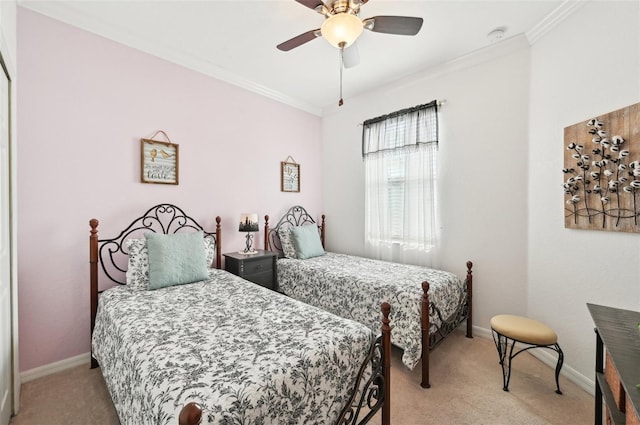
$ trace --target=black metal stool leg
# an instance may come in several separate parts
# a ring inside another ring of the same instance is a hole
[[[506,372],[505,367],[503,363],[503,378],[504,376],[503,383],[504,381],[503,391],[509,391],[508,387],[509,385],[511,373],[512,359],[516,356],[512,355],[515,347],[515,341],[511,339],[511,346],[509,351],[508,362],[508,367]],[[506,348],[509,346],[508,342],[510,339],[503,336],[505,340]]]
[[[564,357],[563,352],[559,345],[556,343],[554,346],[558,354],[558,359],[555,371],[555,375],[557,388],[556,393],[558,394],[562,394],[562,393],[559,386],[559,377],[561,369],[563,365]]]
[[[507,351],[509,348],[509,339],[505,336],[492,329],[494,340],[499,356],[499,362],[501,366],[502,370],[503,378],[503,390],[508,392],[508,387],[510,379],[511,371],[511,361],[513,357],[512,353],[516,342],[512,342],[508,358],[507,356]],[[505,359],[509,363],[505,366]]]
[[[551,349],[557,352],[558,356],[557,364],[555,370],[556,388],[557,386],[556,394],[562,394],[559,384],[559,377],[564,361],[564,355],[562,350],[558,344],[548,345],[542,345],[532,344],[527,342],[517,341],[511,338],[507,337],[492,329],[492,334],[498,353],[503,376],[503,390],[509,392],[508,388],[511,374],[511,364],[513,359],[522,352],[535,348],[546,348]],[[514,350],[516,342],[520,342],[529,346],[519,349],[514,355]]]

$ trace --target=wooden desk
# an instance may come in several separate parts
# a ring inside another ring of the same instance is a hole
[[[586,304],[595,323],[596,339],[596,375],[595,408],[595,425],[601,425],[603,417],[603,401],[607,408],[606,424],[625,425],[640,425],[640,391],[637,387],[640,382],[640,333],[637,326],[640,321],[640,312],[620,309],[591,304]],[[606,357],[604,352],[606,348]]]

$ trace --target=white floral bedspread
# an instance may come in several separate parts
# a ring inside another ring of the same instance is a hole
[[[328,252],[321,256],[303,260],[283,258],[278,260],[277,269],[279,290],[289,296],[308,304],[316,306],[335,314],[364,324],[373,330],[377,327],[379,306],[383,302],[389,302],[392,307],[390,318],[393,328],[392,343],[404,350],[402,361],[411,370],[417,365],[421,356],[421,313],[422,281],[430,282],[429,299],[440,311],[445,321],[464,303],[466,295],[464,286],[455,274],[448,272],[417,266],[394,263],[335,253]],[[431,331],[442,322],[433,314],[430,318]]]
[[[92,340],[93,353],[100,365],[122,425],[176,425],[180,408],[190,401],[200,402],[204,409],[202,424],[334,424],[345,403],[359,368],[367,354],[374,335],[369,328],[353,321],[343,319],[251,283],[221,270],[211,270],[209,281],[154,290],[135,290],[125,287],[111,288],[100,295],[97,318]]]

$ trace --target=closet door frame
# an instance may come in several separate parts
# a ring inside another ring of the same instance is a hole
[[[15,82],[11,75],[14,68],[11,58],[4,34],[0,34],[0,71],[4,79],[2,83],[6,85],[6,89],[2,90],[0,98],[3,113],[1,119],[5,121],[1,123],[0,128],[3,133],[0,137],[4,138],[2,149],[7,149],[3,155],[1,167],[6,170],[2,184],[8,185],[0,191],[2,199],[0,216],[8,220],[8,227],[2,231],[3,245],[8,246],[8,259],[9,269],[8,306],[10,310],[9,339],[8,352],[1,355],[8,354],[9,364],[8,370],[9,374],[8,380],[9,384],[8,399],[6,403],[11,415],[18,414],[19,407],[21,383],[19,373],[18,326],[17,251],[17,199],[16,180],[17,176],[16,139],[15,131],[16,115]]]

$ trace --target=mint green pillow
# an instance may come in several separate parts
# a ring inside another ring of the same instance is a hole
[[[149,268],[149,289],[154,289],[206,280],[208,276],[206,257],[204,246],[203,232],[167,234],[145,233],[147,244]]]
[[[292,237],[296,255],[298,259],[306,259],[323,255],[325,253],[321,243],[318,231],[317,226],[313,225],[304,225],[304,226],[291,227],[291,235]]]

